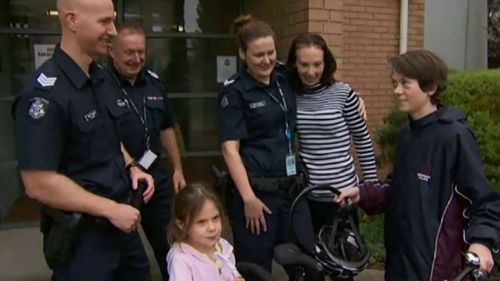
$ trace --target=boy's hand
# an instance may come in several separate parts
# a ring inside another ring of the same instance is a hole
[[[348,205],[356,204],[360,201],[359,188],[357,187],[352,187],[350,188],[342,189],[341,194],[334,198],[335,202],[340,205],[347,201]]]
[[[472,243],[469,248],[468,251],[476,254],[480,259],[480,270],[484,272],[488,272],[489,273],[493,269],[494,263],[493,256],[492,258],[491,250],[487,247],[479,243]]]

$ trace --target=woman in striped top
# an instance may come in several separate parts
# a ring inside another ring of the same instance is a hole
[[[287,65],[292,85],[297,94],[297,130],[299,138],[299,155],[307,169],[309,186],[323,184],[328,184],[338,189],[352,187],[358,184],[358,178],[351,150],[351,140],[354,142],[364,181],[377,181],[376,165],[372,143],[365,121],[358,111],[359,97],[349,84],[341,82],[335,80],[336,62],[324,39],[316,34],[309,33],[300,35],[294,39],[288,56]],[[317,191],[311,193],[308,198],[314,227],[316,231],[325,223],[332,219],[337,205],[333,201],[334,195],[329,191]]]

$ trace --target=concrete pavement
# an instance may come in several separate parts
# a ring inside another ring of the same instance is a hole
[[[45,263],[41,249],[42,241],[40,232],[36,226],[31,227],[17,228],[4,230],[0,230],[0,281],[50,281],[50,272]],[[366,270],[354,280],[359,281],[383,281],[383,271]],[[151,263],[151,269],[153,278],[152,281],[160,281],[161,277],[156,263]],[[279,280],[287,280],[282,269],[278,265],[273,273]],[[146,245],[146,250],[151,261],[153,256],[149,245]]]

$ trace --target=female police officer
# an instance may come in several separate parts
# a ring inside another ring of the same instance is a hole
[[[248,15],[237,18],[234,23],[237,30],[237,39],[239,46],[239,56],[245,62],[240,72],[226,80],[219,96],[219,124],[223,155],[233,182],[237,190],[230,200],[229,211],[234,238],[236,261],[254,262],[271,272],[273,246],[287,240],[287,214],[293,198],[293,190],[302,184],[297,168],[295,157],[292,150],[293,142],[292,134],[295,128],[296,101],[287,79],[284,67],[276,64],[276,54],[274,33],[268,24]],[[296,208],[295,219],[301,227],[297,232],[298,240],[312,253],[314,245],[314,236],[308,208],[304,202]],[[319,273],[307,273],[309,280],[317,280]]]

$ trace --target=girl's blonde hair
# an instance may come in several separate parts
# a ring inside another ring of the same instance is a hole
[[[223,226],[225,221],[224,212],[223,208],[217,196],[203,185],[201,184],[190,184],[178,192],[175,196],[173,202],[171,218],[169,224],[168,241],[171,245],[176,242],[185,242],[188,238],[188,232],[193,223],[193,221],[200,212],[206,201],[212,201],[218,210],[221,217],[221,221]]]

